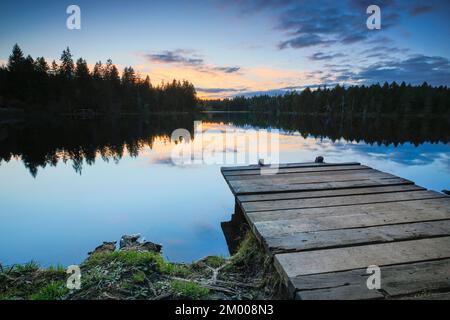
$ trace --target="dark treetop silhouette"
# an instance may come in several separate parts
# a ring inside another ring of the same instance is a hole
[[[238,96],[230,99],[202,101],[202,106],[208,110],[240,111],[249,110],[255,112],[266,112],[276,114],[284,112],[290,112],[312,114],[360,114],[364,116],[378,114],[438,115],[450,115],[450,89],[445,86],[433,87],[424,82],[421,86],[412,86],[402,82],[399,86],[395,81],[389,85],[386,81],[382,86],[379,84],[344,87],[337,85],[333,88],[321,87],[314,91],[307,88],[300,92],[294,91],[288,92],[284,95],[273,96],[263,95],[250,97]]]
[[[85,60],[80,57],[75,63],[69,48],[65,49],[61,56],[59,65],[54,60],[49,66],[43,57],[33,58],[29,55],[25,57],[20,47],[16,44],[9,58],[7,66],[0,68],[0,106],[14,107],[22,109],[28,113],[45,111],[47,113],[69,113],[82,109],[87,109],[93,112],[107,114],[154,112],[189,112],[194,110],[197,102],[195,88],[189,81],[174,81],[170,83],[163,83],[159,86],[153,87],[148,76],[142,80],[132,67],[125,67],[120,78],[118,68],[109,60],[105,64],[97,61],[91,73]]]

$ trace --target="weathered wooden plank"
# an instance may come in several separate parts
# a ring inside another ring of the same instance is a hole
[[[391,212],[388,216],[385,214],[375,214],[371,213],[336,215],[327,215],[313,216],[309,215],[298,219],[261,221],[251,223],[259,230],[257,231],[267,237],[273,237],[283,235],[294,235],[299,233],[328,230],[356,228],[364,228],[373,226],[392,225],[442,220],[446,220],[450,219],[450,209],[445,207],[445,211],[434,211],[430,214],[426,214],[422,211],[415,211]]]
[[[425,292],[423,293],[419,293],[415,295],[412,296],[400,297],[399,300],[450,300],[450,292],[435,292],[431,293],[429,292]]]
[[[297,172],[286,174],[280,174],[276,173],[270,174],[261,174],[246,176],[228,176],[226,177],[229,182],[241,182],[241,184],[249,184],[258,183],[262,180],[279,181],[289,181],[291,180],[301,182],[299,183],[314,181],[322,181],[323,177],[328,177],[332,176],[334,180],[335,179],[339,179],[340,176],[346,176],[353,175],[357,177],[363,177],[367,178],[374,177],[379,177],[392,178],[396,176],[370,168],[363,168],[355,170],[337,170],[327,171],[305,172]]]
[[[245,213],[250,222],[254,223],[264,221],[288,220],[301,218],[303,223],[323,223],[328,224],[335,223],[339,223],[338,220],[342,221],[347,220],[355,220],[363,222],[367,220],[368,225],[374,225],[387,224],[447,219],[450,215],[450,197],[440,198],[422,200],[415,200],[399,202],[382,203],[364,204],[360,204],[338,207],[311,208],[270,211],[253,212]]]
[[[372,168],[360,165],[348,165],[346,166],[322,166],[308,167],[286,168],[281,168],[277,170],[275,174],[278,175],[288,174],[301,173],[307,174],[312,173],[325,172],[344,171],[363,170],[367,170]],[[224,171],[223,173],[224,177],[228,180],[249,179],[262,175],[260,170],[243,170],[241,171]]]
[[[375,290],[370,290],[361,286],[351,285],[348,285],[340,287],[319,289],[317,290],[303,291],[298,292],[294,295],[296,300],[357,300],[362,299],[366,300],[379,299],[384,299],[385,297],[381,291]]]
[[[247,177],[227,177],[227,179],[231,185],[238,185],[243,186],[248,185],[270,183],[308,183],[315,182],[338,181],[377,178],[395,178],[395,175],[368,168],[370,169],[336,171],[319,172],[303,173],[296,173],[276,175],[258,175]]]
[[[438,259],[450,258],[450,237],[435,238],[396,242],[352,247],[279,254],[275,255],[274,260],[277,267],[287,278],[297,277],[303,275],[342,271],[356,269],[365,268],[370,265],[381,265],[400,264]]]
[[[296,163],[278,164],[278,168],[291,168],[318,167],[322,167],[350,165],[360,165],[360,163],[358,162],[354,162],[332,163],[324,163],[308,162],[304,162],[302,163]],[[239,166],[221,167],[221,171],[224,172],[234,171],[251,170],[260,170],[261,166],[256,164],[255,165]]]
[[[244,195],[260,193],[273,193],[297,191],[311,191],[320,190],[341,189],[358,188],[363,187],[380,186],[395,185],[414,184],[410,180],[399,178],[382,179],[384,178],[358,179],[351,179],[346,179],[317,182],[305,183],[289,183],[285,184],[281,183],[262,183],[251,185],[232,185],[230,181],[229,184],[230,188],[234,195]]]
[[[396,192],[402,192],[422,190],[426,190],[425,188],[415,185],[395,185],[391,186],[376,186],[365,188],[338,189],[332,190],[302,191],[304,192],[293,192],[275,193],[263,194],[245,195],[237,196],[237,198],[240,203],[254,201],[282,200],[295,199],[318,198],[338,196],[360,195]]]
[[[420,200],[424,199],[443,198],[449,197],[444,194],[425,190],[418,190],[420,191],[386,193],[378,194],[370,194],[351,196],[343,196],[319,198],[298,199],[278,200],[251,202],[246,202],[241,204],[242,209],[247,212],[278,210],[295,209],[321,207],[342,206],[359,204],[380,203],[397,201]]]
[[[337,229],[327,230],[328,226],[319,224],[312,226],[305,226],[290,228],[285,228],[282,223],[274,222],[278,226],[266,226],[255,225],[259,233],[264,240],[270,252],[275,253],[322,249],[329,248],[378,243],[384,243],[402,240],[409,240],[441,236],[450,236],[450,220],[440,220],[438,221],[422,222],[402,224],[375,226],[363,228],[358,227],[349,229]],[[310,228],[314,229],[318,229],[321,231],[291,232],[292,229],[297,230],[302,228],[306,229]],[[354,225],[358,225],[358,221],[355,221]]]
[[[393,297],[412,295],[422,292],[444,290],[450,290],[450,259],[444,259],[444,260],[430,261],[390,266],[380,266],[381,283],[381,287],[383,294],[377,290],[369,290],[367,287],[367,279],[371,275],[366,272],[366,268],[340,272],[309,275],[290,278],[290,290],[297,290],[296,295],[296,299],[355,299]]]

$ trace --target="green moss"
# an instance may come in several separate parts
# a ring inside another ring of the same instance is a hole
[[[188,266],[178,264],[174,264],[166,261],[164,259],[160,254],[152,252],[145,252],[130,250],[125,250],[121,251],[97,253],[91,256],[86,263],[89,266],[96,266],[108,264],[114,261],[120,262],[127,265],[134,266],[139,266],[150,265],[154,266],[155,270],[162,273],[177,276],[187,276],[192,273],[192,272]]]
[[[134,273],[131,278],[132,282],[140,284],[139,283],[144,283],[146,276],[145,278],[145,273],[141,271]]]
[[[64,281],[52,281],[52,282],[39,289],[37,293],[32,294],[30,297],[31,300],[58,300],[60,299],[69,292]]]
[[[171,275],[176,276],[180,276],[185,277],[189,276],[192,272],[192,271],[189,267],[185,265],[175,264],[169,262],[163,261],[162,263],[158,265],[158,268],[160,272]]]
[[[113,261],[118,261],[125,264],[135,266],[153,264],[159,265],[163,263],[163,258],[159,254],[152,252],[143,252],[131,250],[121,250],[123,251],[108,252],[104,252],[95,254],[90,257],[89,258],[86,263],[90,266],[100,265],[104,265],[109,263]]]
[[[210,291],[206,288],[204,288],[197,284],[193,282],[189,281],[177,280],[173,280],[171,283],[171,287],[174,293],[179,297],[184,299],[188,299],[197,300],[206,298]]]

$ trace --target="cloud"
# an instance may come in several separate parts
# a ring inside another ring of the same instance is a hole
[[[289,47],[297,49],[312,46],[322,46],[337,43],[347,45],[365,41],[378,34],[367,30],[366,23],[367,18],[366,9],[367,7],[363,1],[338,2],[326,1],[318,7],[317,4],[308,2],[301,5],[296,5],[282,13],[279,17],[279,21],[277,29],[283,31],[290,39],[284,41],[279,44],[279,49],[284,49]],[[397,23],[399,19],[399,15],[394,12],[390,12],[391,8],[386,6],[383,12],[383,29],[389,28]],[[383,3],[388,3],[391,1],[383,1]]]
[[[204,64],[204,60],[200,58],[186,56],[190,52],[182,49],[176,49],[178,50],[171,51],[167,50],[159,53],[144,55],[153,62],[160,63],[175,63],[190,66],[198,66]]]
[[[204,59],[191,50],[178,49],[176,50],[166,50],[158,53],[146,54],[143,56],[151,62],[161,64],[175,64],[180,66],[196,68],[199,72],[220,72],[229,74],[238,72],[242,69],[237,66],[212,66],[207,64]]]
[[[369,84],[374,83],[392,82],[394,81],[399,82],[404,81],[416,85],[426,82],[432,85],[450,85],[450,63],[448,59],[440,56],[415,55],[403,60],[391,60],[383,62],[379,62],[371,65],[356,72],[348,71],[342,73],[337,76],[337,79],[346,80],[353,80]]]
[[[419,5],[414,7],[409,11],[410,15],[415,16],[429,12],[433,10],[433,7],[429,5]]]
[[[195,89],[199,92],[208,93],[224,93],[229,92],[227,93],[234,92],[240,92],[245,91],[248,89],[246,88],[241,89],[229,88],[197,88]]]
[[[215,67],[214,70],[222,71],[226,73],[233,73],[237,72],[242,68],[238,67]]]
[[[301,35],[296,37],[289,40],[285,41],[282,42],[278,45],[279,49],[285,49],[289,47],[298,49],[299,48],[303,48],[313,46],[322,45],[326,45],[335,42],[331,40],[327,40],[317,35],[313,34],[303,34]]]
[[[373,4],[373,0],[356,0],[340,1],[324,0],[319,3],[303,0],[235,0],[230,2],[239,8],[242,14],[251,14],[265,10],[267,14],[272,16],[276,22],[275,29],[282,31],[288,38],[278,43],[278,49],[285,49],[290,48],[299,49],[317,46],[326,46],[336,43],[348,45],[365,41],[378,36],[380,32],[370,32],[366,26],[367,15],[366,10],[369,5]],[[387,29],[398,24],[400,17],[399,12],[404,12],[404,5],[392,0],[379,0],[375,3],[382,8],[383,16],[382,29]]]
[[[317,61],[324,60],[331,60],[335,58],[344,57],[345,55],[341,53],[329,54],[327,54],[322,52],[318,52],[308,57],[311,60]]]

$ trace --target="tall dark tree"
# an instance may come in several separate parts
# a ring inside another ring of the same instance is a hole
[[[72,79],[74,75],[74,70],[75,66],[74,64],[73,57],[69,48],[68,46],[63,52],[60,59],[61,63],[60,68],[60,73],[64,78],[68,79]]]
[[[13,48],[12,53],[9,57],[8,61],[8,65],[7,65],[9,72],[13,73],[17,73],[21,71],[25,62],[25,59],[22,51],[18,44],[15,44]]]

